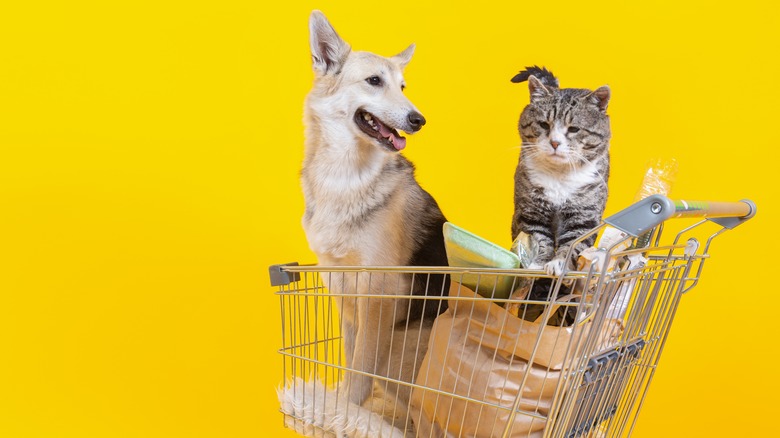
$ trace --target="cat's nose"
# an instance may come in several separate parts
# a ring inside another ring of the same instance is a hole
[[[551,141],[551,145],[555,151],[557,149],[560,144],[560,142],[556,141]]]

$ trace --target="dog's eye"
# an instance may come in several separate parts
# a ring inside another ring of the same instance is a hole
[[[550,129],[550,125],[546,122],[539,122],[539,126],[543,129],[545,130],[549,130]]]
[[[402,83],[401,88],[402,91],[405,90],[406,87],[404,83],[403,85]]]
[[[575,133],[579,131],[580,129],[580,128],[572,126],[571,125],[568,129],[568,132],[571,133]]]
[[[382,81],[380,77],[378,76],[372,76],[366,79],[366,81],[370,84],[374,86],[378,86],[382,84]]]

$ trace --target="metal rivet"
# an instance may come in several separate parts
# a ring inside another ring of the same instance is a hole
[[[662,210],[662,206],[660,203],[656,202],[651,205],[651,212],[655,214],[659,214]]]

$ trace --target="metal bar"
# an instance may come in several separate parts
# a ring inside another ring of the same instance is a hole
[[[512,300],[511,298],[503,299],[486,298],[481,296],[475,297],[467,297],[453,296],[449,297],[435,296],[419,296],[403,295],[399,298],[406,300],[445,301],[489,301],[495,303],[543,304],[542,305],[549,303],[549,301],[539,300]],[[395,295],[369,294],[361,294],[358,298],[375,298],[389,300],[398,300],[399,296]],[[308,297],[319,296],[319,293],[292,293],[288,292],[280,293],[276,292],[277,295],[291,297]],[[356,295],[351,293],[329,293],[332,297],[341,298],[356,298]],[[578,303],[559,302],[555,304],[566,307],[577,307]]]
[[[280,351],[282,355],[319,365],[323,365],[340,369],[344,371],[367,376],[377,379],[413,388],[415,388],[458,399],[504,410],[509,409],[505,406],[449,392],[436,389],[421,385],[371,373],[351,368],[315,360],[308,357]],[[537,413],[529,411],[517,410],[520,414],[536,418],[545,421],[547,417]]]
[[[308,265],[274,265],[284,272],[315,272],[338,273],[345,272],[354,273],[363,272],[367,273],[374,272],[400,273],[445,274],[477,274],[481,273],[493,275],[502,275],[518,277],[532,277],[556,279],[560,276],[551,275],[540,269],[510,269],[475,267],[433,266],[393,266],[389,265],[383,266],[378,265],[364,266],[347,265],[331,266],[310,264]],[[576,278],[588,273],[580,271],[568,271],[564,278]]]

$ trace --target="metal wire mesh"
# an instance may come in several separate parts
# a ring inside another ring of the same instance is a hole
[[[654,233],[655,246],[608,253],[616,266],[611,269],[570,272],[562,277],[551,277],[540,271],[457,268],[276,266],[287,280],[277,282],[282,321],[283,376],[288,404],[282,407],[286,425],[307,436],[408,436],[617,437],[630,435],[658,363],[682,294],[697,283],[710,241],[700,254],[678,235],[671,244],[660,246],[661,226]],[[353,351],[357,340],[345,335],[344,322],[358,318],[358,308],[375,306],[374,318],[392,320],[392,333],[375,333],[392,341],[362,343],[376,347],[373,351]],[[444,275],[451,279],[451,288],[424,294],[398,294],[399,284],[441,284],[430,279]],[[411,317],[412,301],[437,310],[447,308],[428,331]],[[505,300],[494,298],[495,286],[510,279],[514,290],[526,290]],[[362,357],[372,359],[372,355],[392,358],[387,362],[367,361],[373,368],[357,365]],[[474,292],[461,285],[465,276],[480,277]],[[643,263],[635,266],[626,261],[631,255],[644,255]],[[355,404],[354,393],[366,393],[368,397]]]

